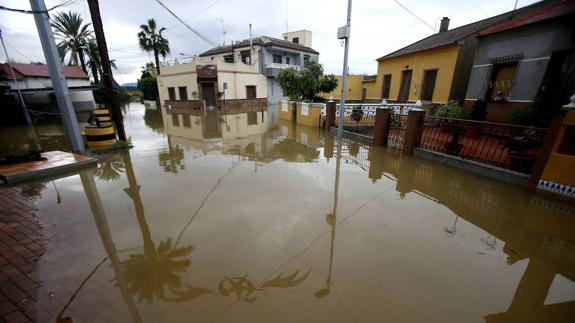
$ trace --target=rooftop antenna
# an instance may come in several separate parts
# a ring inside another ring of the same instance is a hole
[[[511,15],[511,18],[513,18],[515,14],[515,12],[517,8],[518,0],[516,0],[515,3],[514,8]]]
[[[226,33],[225,28],[224,20],[222,17],[222,19],[218,19],[222,24],[222,28],[223,42],[223,46],[225,46],[226,38],[227,31]]]

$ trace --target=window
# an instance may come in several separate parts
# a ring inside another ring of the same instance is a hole
[[[282,56],[279,54],[273,54],[273,63],[277,63],[280,64],[282,63]]]
[[[256,125],[258,124],[257,117],[257,111],[251,111],[247,113],[247,122],[248,126],[252,125]]]
[[[391,74],[387,74],[383,76],[382,93],[381,97],[383,98],[381,99],[388,99],[389,97],[391,81]]]
[[[179,97],[182,101],[188,100],[187,89],[187,87],[178,87]]]
[[[176,100],[175,89],[174,87],[168,87],[168,93],[169,99],[170,101],[174,101]]]
[[[310,60],[310,56],[308,55],[304,55],[304,65],[308,63]]]
[[[401,72],[403,73],[402,74],[399,93],[397,101],[402,102],[407,102],[409,98],[409,95],[411,83],[412,70],[405,70]]]
[[[362,88],[362,101],[365,101],[367,96],[367,88]]]
[[[224,62],[229,63],[234,63],[235,61],[233,52],[232,54],[225,55],[224,58]]]
[[[246,98],[249,99],[255,99],[256,97],[256,86],[246,86]]]
[[[173,126],[179,126],[179,118],[178,114],[174,114],[176,113],[172,114],[172,120]]]
[[[298,44],[299,44],[299,37],[294,37],[292,40],[293,43]]]
[[[509,97],[513,82],[517,65],[517,62],[511,62],[513,63],[495,64],[493,66],[490,82],[489,81],[488,88],[487,99],[493,101],[507,101]]]
[[[286,64],[289,65],[290,65],[290,57],[286,57]]]
[[[187,128],[191,128],[191,115],[187,114],[183,114],[182,116],[183,122],[183,126]]]
[[[432,101],[433,97],[433,95],[436,79],[438,69],[433,69],[435,70],[425,70],[424,74],[421,99],[424,100],[428,101]]]
[[[245,50],[247,51],[243,51],[240,53],[241,57],[241,61],[246,64],[251,64],[251,51],[249,50]]]

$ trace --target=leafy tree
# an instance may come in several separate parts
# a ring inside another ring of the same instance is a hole
[[[55,34],[59,41],[57,45],[58,51],[62,62],[64,62],[66,56],[70,54],[68,65],[80,65],[83,71],[87,74],[86,63],[86,58],[88,47],[88,43],[92,36],[93,32],[89,28],[91,23],[85,23],[79,13],[71,12],[58,12],[52,19],[52,28],[54,28]]]
[[[155,67],[153,63],[147,63],[146,66],[142,67],[142,73],[140,78],[137,83],[137,87],[143,94],[143,98],[146,100],[151,100],[153,101],[157,99],[158,95],[157,80],[153,72]]]
[[[320,99],[318,96],[319,93],[328,93],[334,90],[337,86],[338,82],[333,74],[324,75],[323,66],[316,62],[308,61],[302,71],[297,71],[292,68],[285,69],[280,72],[277,78],[278,82],[284,93],[284,95],[288,96],[293,100],[298,100],[315,101]]]
[[[170,53],[169,43],[168,39],[163,36],[162,32],[167,28],[163,27],[156,32],[157,25],[155,19],[149,19],[147,23],[139,26],[141,30],[138,34],[139,45],[142,50],[148,52],[153,52],[155,60],[157,75],[160,75],[159,60],[159,55],[165,56]]]

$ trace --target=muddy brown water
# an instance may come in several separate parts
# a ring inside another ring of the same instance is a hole
[[[277,119],[277,107],[233,114],[187,110],[169,111],[149,111],[139,104],[130,104],[126,111],[126,129],[135,147],[128,153],[110,155],[95,168],[48,182],[28,183],[19,187],[37,206],[37,217],[42,225],[46,251],[35,268],[42,282],[35,304],[43,309],[37,320],[53,321],[57,312],[78,322],[381,322],[575,322],[575,209],[574,205],[417,158],[402,156],[396,151],[344,139],[339,161],[336,139],[320,130],[292,125]],[[55,147],[65,142],[54,126],[38,127],[42,139]],[[18,128],[2,129],[3,143],[8,142],[4,136]]]

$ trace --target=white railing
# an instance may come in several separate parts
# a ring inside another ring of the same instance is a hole
[[[359,107],[363,110],[364,114],[368,116],[371,115],[375,116],[377,109],[382,109],[384,108],[393,110],[393,114],[403,115],[407,115],[410,110],[417,109],[421,109],[422,105],[420,102],[412,103],[388,103],[385,101],[381,103],[346,103],[344,115],[346,116],[351,115],[354,108]],[[340,104],[336,104],[336,116],[339,116]],[[322,109],[322,114],[325,115],[325,104]]]
[[[272,68],[283,69],[292,68],[296,70],[300,70],[300,66],[299,65],[295,65],[278,63],[269,63],[271,64],[266,64],[266,68]]]

